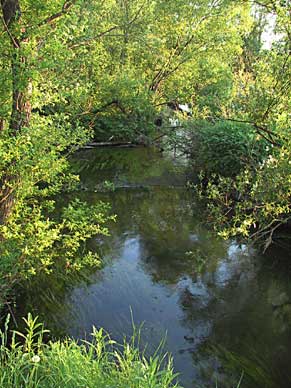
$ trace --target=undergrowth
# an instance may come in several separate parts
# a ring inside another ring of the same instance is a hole
[[[175,382],[176,376],[173,371],[172,360],[166,356],[161,357],[158,350],[152,357],[147,358],[138,348],[135,337],[121,345],[116,344],[102,329],[93,328],[92,341],[83,341],[79,343],[72,339],[66,339],[62,341],[44,341],[44,336],[48,331],[30,314],[25,318],[26,328],[24,333],[13,331],[10,337],[8,328],[9,316],[6,321],[4,330],[0,332],[1,337],[0,354],[0,387],[11,388],[113,388],[158,388],[181,387]]]

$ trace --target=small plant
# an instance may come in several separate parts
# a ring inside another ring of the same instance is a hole
[[[205,254],[202,252],[200,248],[197,248],[196,251],[190,251],[186,252],[186,256],[192,259],[195,264],[195,269],[198,274],[201,274],[204,270],[207,262],[207,258]]]

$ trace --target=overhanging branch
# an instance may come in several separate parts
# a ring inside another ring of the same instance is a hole
[[[246,120],[227,118],[218,118],[216,119],[222,120],[240,123],[243,123],[251,125],[263,138],[273,145],[277,147],[281,147],[282,146],[279,142],[275,140],[278,136],[276,133],[261,125],[257,124],[257,123],[250,120]]]

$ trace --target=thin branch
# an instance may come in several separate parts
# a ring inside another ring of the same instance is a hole
[[[289,52],[284,61],[280,72],[281,76],[277,78],[277,79],[274,86],[273,87],[273,91],[275,92],[280,82],[284,76],[286,69],[291,53]],[[275,106],[277,102],[277,97],[273,97],[270,102],[264,114],[263,115],[263,119],[266,119],[268,116],[273,106]],[[282,91],[280,92],[284,91],[284,87],[287,86],[288,86],[289,80],[287,80],[281,87],[278,92]]]
[[[5,31],[6,31],[14,47],[15,48],[19,49],[20,47],[20,45],[16,38],[14,38],[8,27],[2,14],[1,15],[1,19],[3,23]]]
[[[74,43],[69,46],[71,48],[77,48],[77,47],[89,45],[96,40],[106,35],[115,30],[120,28],[120,26],[119,25],[115,25],[93,37],[85,38],[84,40],[77,42]],[[145,5],[145,3],[141,5],[141,6],[137,11],[133,17],[129,22],[128,20],[127,26],[129,26],[133,24],[137,19],[143,9]],[[121,37],[124,35],[120,34]]]
[[[76,1],[77,0],[72,0],[70,1],[65,1],[62,7],[61,11],[51,15],[40,22],[36,25],[39,27],[50,23],[66,14],[67,14],[70,9],[74,4]]]
[[[275,146],[280,147],[281,147],[281,144],[275,141],[274,141],[273,137],[277,137],[277,134],[270,130],[252,121],[248,120],[244,120],[228,118],[218,118],[216,119],[234,122],[249,124],[254,127],[257,132],[269,142]],[[268,137],[262,133],[266,133],[269,137]]]
[[[119,26],[113,26],[108,29],[109,30],[104,31],[93,37],[90,37],[83,40],[79,42],[74,43],[69,46],[71,48],[76,48],[81,46],[85,46],[90,44],[100,38],[119,28]]]
[[[276,7],[275,7],[273,2],[270,3],[272,4],[266,4],[261,1],[255,0],[253,0],[253,3],[261,7],[265,8],[268,12],[275,13],[277,11]]]
[[[138,9],[136,13],[133,17],[127,24],[127,26],[129,26],[135,22],[143,9],[145,7],[145,3],[143,3],[139,9]]]
[[[182,54],[186,51],[188,46],[193,43],[195,36],[193,33],[188,36],[183,44],[179,44],[180,37],[177,38],[177,41],[165,64],[159,69],[157,73],[154,77],[149,87],[149,90],[154,92],[158,90],[160,83],[164,80],[170,75],[177,71],[180,66],[187,62],[189,58],[180,61],[178,65],[171,69],[168,69],[172,66],[172,61],[182,56]],[[195,25],[193,25],[191,29],[193,32],[198,29],[199,26],[207,19],[220,16],[222,14],[219,12],[217,13],[210,13],[200,18]],[[200,42],[197,48],[197,50],[206,45],[204,42]],[[215,8],[216,6],[215,1],[213,4]]]

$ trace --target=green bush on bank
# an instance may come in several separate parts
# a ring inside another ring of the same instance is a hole
[[[256,242],[266,250],[278,235],[278,230],[283,230],[282,226],[288,226],[291,219],[291,146],[287,136],[277,134],[280,147],[274,146],[258,136],[248,125],[224,122],[214,124],[196,123],[196,127],[192,128],[192,145],[191,152],[194,167],[199,173],[200,180],[196,186],[199,195],[205,204],[208,212],[208,219],[220,236],[227,239],[234,237],[249,239]]]
[[[227,238],[239,236],[245,238],[249,238],[263,245],[264,249],[267,249],[276,237],[275,233],[283,226],[287,227],[291,217],[291,149],[290,144],[286,144],[271,155],[262,163],[257,166],[256,170],[247,168],[234,178],[217,177],[208,181],[206,189],[200,190],[200,193],[207,202],[207,206],[211,219],[214,221],[216,229],[222,237]],[[285,232],[287,232],[286,238],[288,238],[288,227]]]
[[[207,176],[214,174],[218,174],[231,177],[236,175],[247,165],[253,164],[257,163],[265,158],[267,153],[267,145],[265,141],[258,138],[257,134],[249,124],[226,121],[210,122],[206,120],[190,121],[187,125],[191,139],[189,151],[196,171],[201,171]]]
[[[45,343],[42,336],[47,332],[43,328],[42,324],[37,322],[29,313],[26,320],[26,333],[13,332],[10,347],[7,343],[7,320],[5,330],[0,332],[1,337],[0,354],[0,386],[7,388],[106,388],[112,387],[117,388],[178,388],[178,384],[173,383],[176,376],[173,372],[171,359],[167,360],[156,354],[148,359],[138,351],[134,344],[134,338],[129,342],[119,346],[100,330],[93,328],[92,342],[84,341],[81,345],[70,339]]]

